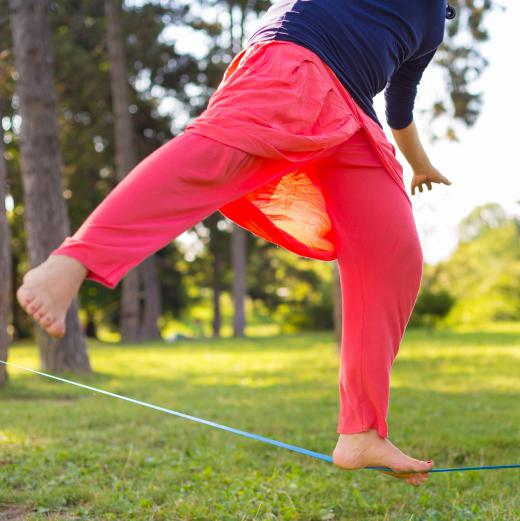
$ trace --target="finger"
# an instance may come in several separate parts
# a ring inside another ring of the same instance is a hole
[[[440,174],[438,176],[438,180],[434,180],[436,181],[434,182],[441,183],[441,182],[448,185],[452,184],[451,181],[444,176]]]
[[[426,180],[427,187],[428,185],[428,190],[431,191],[432,189],[432,185],[430,180],[428,180],[427,182]]]

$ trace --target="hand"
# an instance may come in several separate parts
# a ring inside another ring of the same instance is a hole
[[[445,177],[433,166],[429,165],[428,167],[423,168],[419,170],[414,170],[414,174],[412,179],[411,186],[412,195],[415,195],[415,190],[418,186],[420,192],[423,193],[423,188],[422,184],[424,183],[428,186],[428,190],[431,191],[432,187],[431,183],[443,183],[449,185],[453,184]]]

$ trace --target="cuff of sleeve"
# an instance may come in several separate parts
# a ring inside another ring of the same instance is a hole
[[[398,130],[403,129],[407,127],[412,123],[413,119],[413,114],[409,114],[404,118],[395,118],[387,117],[387,122],[390,128],[393,129]]]

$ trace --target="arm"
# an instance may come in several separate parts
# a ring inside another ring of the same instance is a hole
[[[408,126],[413,120],[413,111],[418,85],[422,77],[424,71],[435,55],[436,49],[420,57],[406,61],[396,70],[390,78],[386,86],[384,94],[386,105],[386,117],[388,125],[393,129],[402,129]]]
[[[432,189],[431,182],[442,183],[449,185],[452,183],[438,171],[431,163],[420,141],[416,125],[413,120],[408,126],[402,129],[391,129],[395,140],[400,150],[403,154],[413,170],[413,176],[411,186],[412,195],[415,195],[415,189],[417,186],[422,194],[423,188],[422,183],[426,183],[428,190]]]
[[[412,168],[414,174],[411,187],[412,195],[415,195],[415,188],[419,186],[419,192],[423,191],[422,183],[426,183],[430,191],[432,182],[451,184],[431,163],[421,143],[413,117],[413,108],[419,82],[425,69],[432,59],[436,51],[434,50],[421,57],[404,62],[401,66],[393,75],[388,83],[385,91],[386,109],[386,117],[397,145]]]

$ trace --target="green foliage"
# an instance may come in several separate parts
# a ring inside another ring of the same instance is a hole
[[[458,228],[459,238],[460,242],[470,242],[480,236],[484,233],[507,223],[511,221],[502,207],[496,203],[488,203],[483,205],[475,207],[459,224]]]
[[[280,248],[270,248],[272,256],[267,271],[264,275],[267,279],[263,288],[263,293],[270,305],[272,312],[273,319],[279,326],[281,332],[292,332],[310,330],[333,329],[332,264],[300,257]],[[257,285],[252,294],[258,297],[258,279]],[[256,269],[253,273],[259,273]]]
[[[80,0],[66,1],[58,0],[51,3],[51,29],[59,118],[60,139],[64,162],[65,198],[67,202],[71,223],[71,232],[75,231],[90,213],[117,184],[114,165],[114,134],[108,59],[106,44],[106,26],[103,0],[84,1]],[[175,95],[180,106],[190,107],[183,86],[197,76],[197,62],[191,56],[179,56],[172,45],[160,39],[167,25],[178,22],[186,10],[186,6],[136,3],[125,9],[122,22],[127,36],[128,72],[131,88],[133,123],[136,131],[135,140],[139,159],[143,158],[171,138],[170,118],[159,114],[157,109],[162,97],[170,93]],[[80,291],[80,301],[84,312],[101,326],[114,327],[118,319],[119,288],[115,291],[88,282]],[[23,204],[19,170],[19,136],[15,124],[16,104],[9,104],[5,120],[10,184],[9,190],[15,201],[15,216],[23,215]],[[11,97],[14,89],[12,56],[9,50],[9,31],[0,31],[0,44],[5,43],[7,51],[0,45],[0,70],[9,81],[0,83],[0,95]],[[12,230],[13,250],[19,262],[14,262],[17,275],[16,288],[21,284],[21,273],[27,270],[24,234],[18,227]],[[19,337],[30,334],[31,324],[27,324],[14,301],[15,311],[15,328]],[[186,302],[178,299],[174,312]],[[13,228],[18,222],[11,220]],[[163,287],[165,294],[171,290]],[[166,250],[175,248],[170,245]]]
[[[430,122],[441,117],[445,117],[445,132],[443,136],[431,134],[432,139],[447,138],[451,140],[458,140],[458,136],[455,128],[457,123],[461,123],[469,127],[474,125],[480,116],[483,103],[483,92],[476,92],[472,87],[490,63],[481,50],[481,45],[489,40],[490,35],[485,26],[488,14],[495,9],[505,10],[505,6],[495,0],[485,0],[480,2],[461,0],[453,0],[449,3],[455,6],[458,14],[455,19],[446,20],[446,30],[444,39],[434,58],[434,63],[441,67],[447,87],[444,92],[433,104],[433,109],[430,114]]]
[[[490,212],[490,205],[485,205],[474,210],[463,223],[461,229],[462,237],[468,240],[462,240],[449,260],[443,264],[443,272],[438,281],[456,300],[445,320],[445,325],[454,325],[458,323],[474,323],[491,320],[518,320],[520,316],[520,223],[513,218],[501,217],[500,209],[495,207],[495,212]]]
[[[409,322],[409,327],[415,327],[419,326],[434,327],[440,323],[442,318],[446,316],[454,303],[454,299],[448,291],[444,290],[435,291],[428,287],[426,287],[419,292],[416,304]]]
[[[508,216],[502,207],[494,202],[474,208],[459,224],[459,244],[448,260],[440,262],[435,265],[425,265],[420,292],[410,322],[410,326],[444,327],[459,326],[465,324],[476,324],[492,321],[520,320],[520,222],[517,218]]]
[[[517,470],[436,473],[418,489],[372,470],[345,471],[323,462],[228,433],[13,369],[9,385],[0,391],[0,501],[2,512],[24,511],[24,520],[72,519],[97,520],[298,520],[307,521],[396,520],[516,520],[520,509]],[[80,378],[84,383],[315,450],[330,455],[336,442],[338,357],[332,333],[179,343],[175,347],[160,345],[111,347],[91,342],[89,351],[96,374]],[[404,451],[420,459],[434,459],[437,467],[517,463],[520,459],[518,394],[520,390],[520,330],[517,323],[494,330],[459,333],[408,331],[393,369],[389,418],[390,439]],[[21,345],[11,350],[11,361],[30,367],[38,367],[34,345]]]

